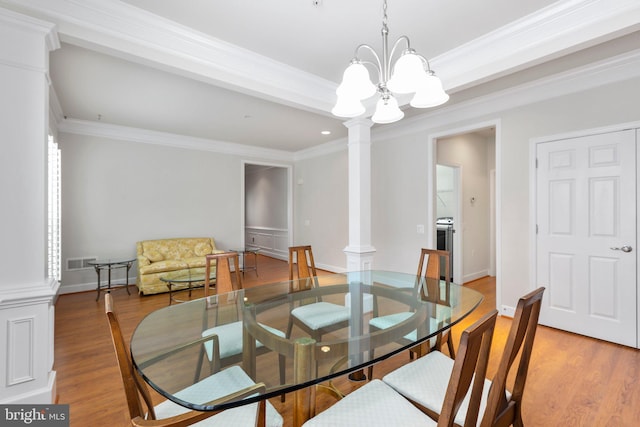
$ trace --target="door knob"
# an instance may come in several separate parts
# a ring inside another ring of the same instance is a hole
[[[626,245],[625,245],[621,247],[612,247],[609,249],[614,250],[620,250],[627,253],[632,251],[633,250],[632,246]]]

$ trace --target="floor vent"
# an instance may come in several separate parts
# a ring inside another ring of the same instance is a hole
[[[80,270],[84,269],[93,268],[93,266],[89,265],[89,262],[95,261],[98,257],[87,257],[83,258],[68,258],[66,263],[67,271]]]

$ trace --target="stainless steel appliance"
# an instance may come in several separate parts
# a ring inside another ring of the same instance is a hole
[[[454,260],[453,253],[453,244],[454,222],[452,217],[442,217],[437,219],[436,223],[437,235],[437,250],[445,250],[449,252],[450,266],[449,264],[450,279],[453,283],[453,264]],[[444,274],[445,269],[443,264],[441,267],[441,274]]]

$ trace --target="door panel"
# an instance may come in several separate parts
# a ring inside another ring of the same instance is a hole
[[[540,320],[542,324],[626,345],[637,347],[636,294],[636,254],[620,250],[625,244],[636,249],[636,130],[630,130],[537,144],[536,148],[538,161],[537,176],[537,278],[540,285],[547,286]]]

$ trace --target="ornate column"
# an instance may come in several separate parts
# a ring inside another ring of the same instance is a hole
[[[53,370],[54,340],[54,299],[59,286],[58,281],[47,277],[47,146],[49,99],[49,52],[59,47],[59,42],[52,24],[0,8],[0,112],[0,138],[2,150],[0,157],[0,199],[4,205],[0,212],[0,319],[0,404],[49,404],[55,402],[56,376]]]
[[[371,243],[371,127],[374,123],[368,118],[358,118],[347,121],[345,125],[348,129],[349,185],[349,244],[344,250],[347,257],[347,271],[371,270],[375,250]]]

